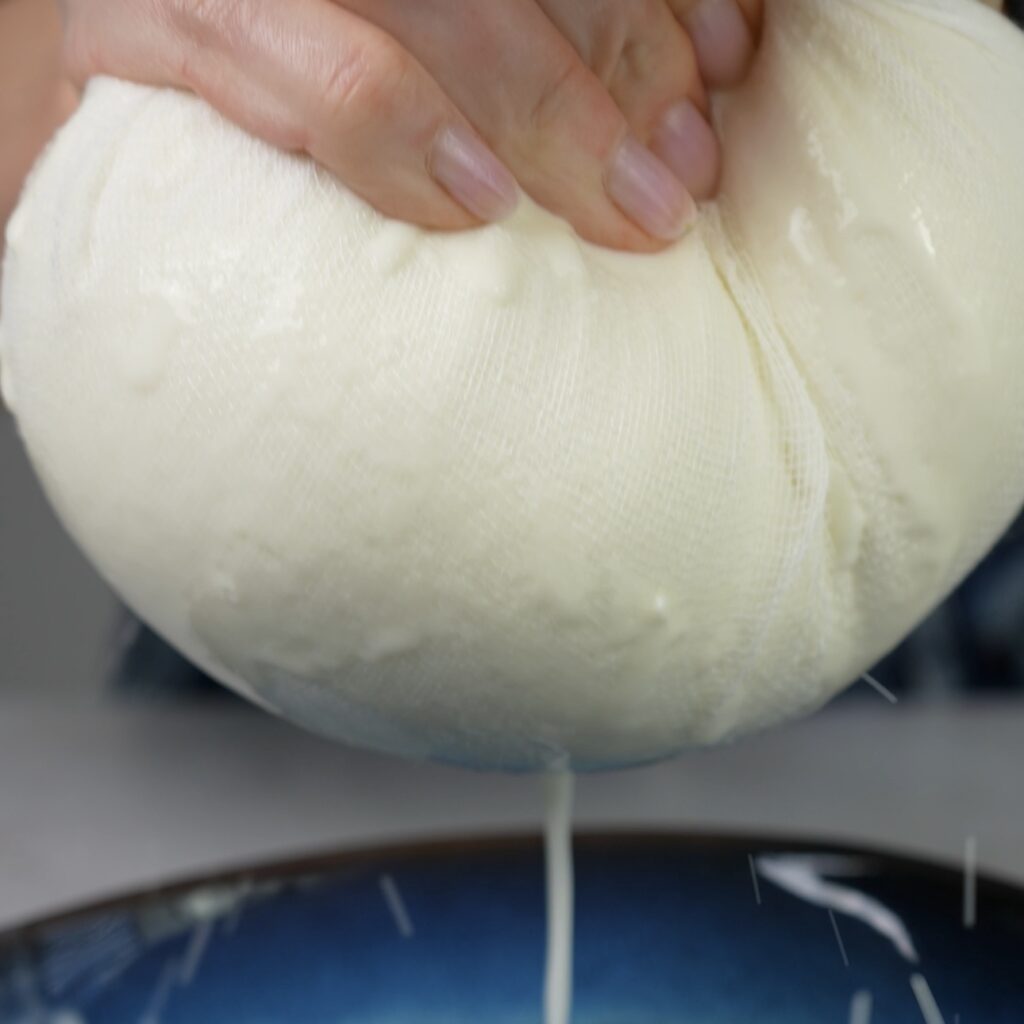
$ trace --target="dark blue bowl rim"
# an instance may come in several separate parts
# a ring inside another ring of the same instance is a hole
[[[530,853],[541,856],[544,842],[538,832],[517,832],[478,836],[433,838],[349,846],[278,859],[261,860],[211,872],[188,873],[159,884],[133,889],[95,901],[82,903],[0,930],[0,953],[32,942],[37,936],[100,914],[164,903],[201,887],[240,885],[321,876],[384,862],[395,864],[453,859],[468,855],[497,857]],[[963,878],[963,866],[954,867],[942,860],[848,840],[754,832],[714,832],[656,829],[582,830],[574,834],[574,850],[619,853],[663,851],[723,854],[844,854],[869,859],[888,876],[912,876],[917,880],[947,886]],[[989,872],[976,873],[977,897],[996,899],[1024,914],[1024,886]]]

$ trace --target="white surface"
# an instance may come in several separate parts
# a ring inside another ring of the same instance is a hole
[[[1005,527],[1024,494],[1024,295],[1015,276],[1023,255],[1024,37],[996,14],[966,0],[772,0],[756,70],[717,110],[726,167],[721,193],[691,237],[646,259],[581,244],[564,223],[526,203],[507,223],[473,232],[428,234],[386,221],[311,164],[255,141],[188,94],[98,80],[38,168],[9,227],[3,303],[3,384],[51,495],[74,534],[127,601],[210,673],[314,729],[367,746],[503,766],[632,763],[810,710],[890,648],[969,568]]]
[[[352,844],[436,835],[531,829],[540,837],[543,803],[539,779],[482,775],[346,751],[256,712],[84,709],[62,714],[58,708],[0,706],[0,924],[135,886],[154,884],[182,874]],[[1024,881],[1024,710],[1020,704],[938,710],[895,708],[872,696],[866,704],[836,708],[778,731],[648,769],[578,780],[576,818],[581,827],[654,825],[680,829],[760,830],[883,844],[960,863],[967,835],[976,836],[980,866]]]

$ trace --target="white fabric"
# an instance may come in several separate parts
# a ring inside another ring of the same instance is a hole
[[[216,677],[311,728],[360,745],[493,767],[604,766],[648,760],[813,709],[898,641],[964,574],[1001,532],[1024,497],[1024,115],[1024,39],[1006,20],[972,0],[769,0],[764,48],[750,82],[717,110],[727,158],[723,191],[692,236],[656,258],[615,254],[580,243],[565,225],[528,204],[506,225],[438,236],[384,220],[310,163],[252,140],[191,96],[99,80],[41,163],[9,228],[1,333],[4,388],[46,489],[71,533],[135,610]]]

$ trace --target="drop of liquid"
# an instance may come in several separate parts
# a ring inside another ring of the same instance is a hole
[[[412,628],[401,626],[387,626],[376,631],[365,642],[361,653],[364,660],[374,662],[412,652],[420,645],[421,638],[418,632]]]
[[[383,225],[376,235],[367,245],[366,253],[371,265],[382,276],[391,276],[408,262],[421,233],[415,226],[397,221],[391,221]]]
[[[833,463],[827,505],[827,521],[838,564],[845,568],[853,566],[859,556],[866,523],[866,518],[849,478],[837,465]]]
[[[545,240],[543,252],[551,270],[561,281],[582,282],[588,278],[588,273],[579,242],[574,236],[565,234],[551,234]]]
[[[506,305],[522,292],[524,281],[524,258],[501,233],[486,229],[445,237],[443,248],[439,250],[450,267],[453,277],[463,282],[474,292],[485,297],[497,305]]]

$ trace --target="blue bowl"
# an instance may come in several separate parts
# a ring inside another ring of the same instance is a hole
[[[191,881],[63,915],[0,936],[0,1021],[9,1024],[540,1024],[545,924],[541,841],[516,838],[355,851]],[[1022,1024],[1024,1018],[1024,891],[989,879],[875,851],[763,839],[624,834],[578,836],[574,1024],[904,1024]]]

